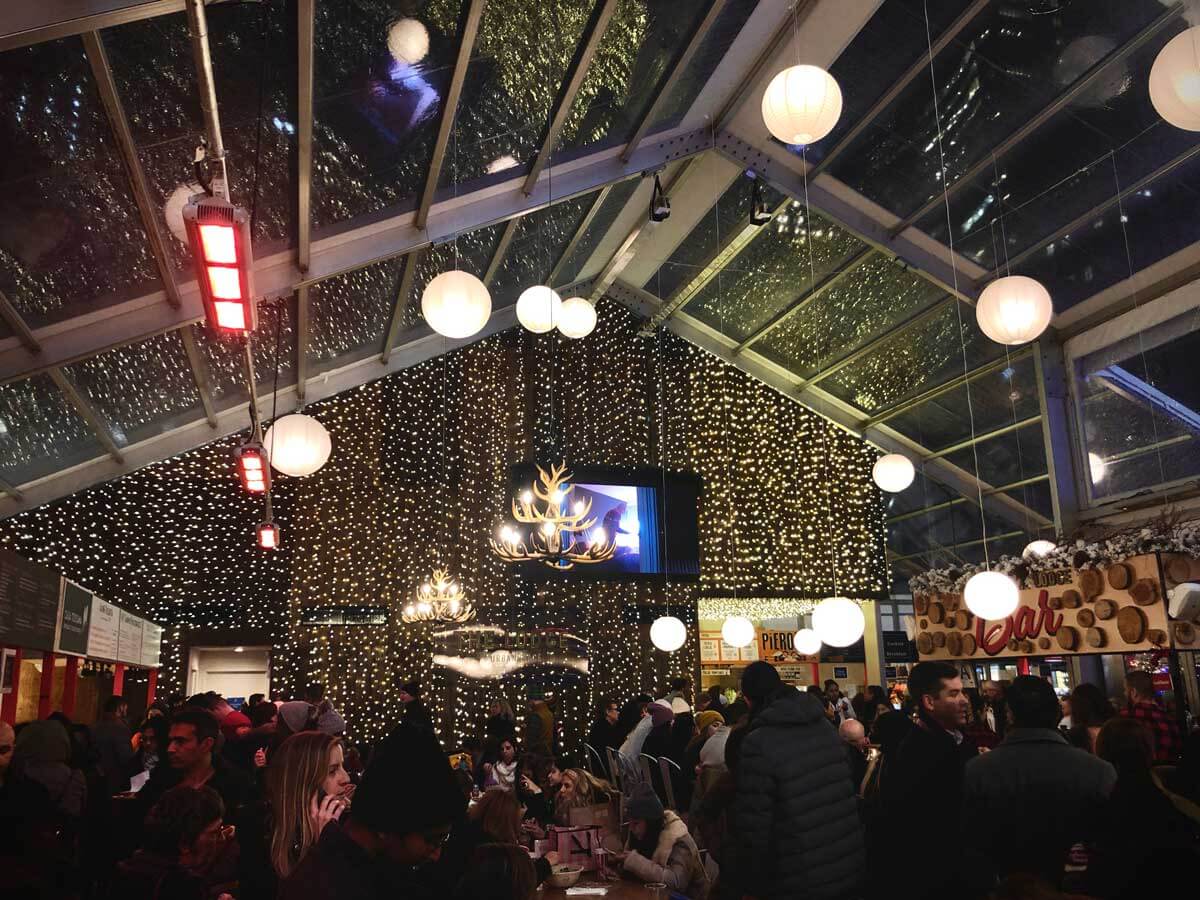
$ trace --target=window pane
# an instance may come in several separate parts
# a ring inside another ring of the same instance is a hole
[[[0,385],[0,472],[7,481],[18,485],[103,455],[104,451],[83,419],[78,415],[48,376],[40,374],[22,381]]]

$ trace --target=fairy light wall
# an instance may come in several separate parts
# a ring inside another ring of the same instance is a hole
[[[554,696],[566,748],[578,745],[600,697],[664,692],[669,678],[698,671],[697,634],[672,656],[652,649],[648,623],[665,608],[692,624],[700,596],[820,595],[833,590],[831,552],[837,553],[842,593],[869,597],[885,591],[883,508],[869,473],[877,455],[868,445],[673,334],[639,338],[637,321],[619,305],[604,299],[594,334],[579,342],[515,329],[306,408],[329,428],[335,450],[323,470],[305,480],[278,478],[276,504],[285,549],[269,554],[252,547],[260,505],[240,491],[228,460],[232,439],[216,443],[0,523],[0,540],[165,626],[162,685],[181,690],[188,634],[253,628],[273,643],[272,688],[297,695],[307,681],[320,680],[359,740],[378,740],[400,718],[399,686],[407,680],[420,680],[446,743],[481,732],[490,700],[505,696],[521,714],[531,691]],[[509,467],[516,462],[566,460],[570,465],[661,466],[664,451],[668,469],[695,471],[702,477],[700,582],[530,581],[496,559],[487,546],[509,503]],[[468,678],[433,664],[436,624],[403,624],[399,610],[435,565],[450,568],[478,609],[478,621],[521,634],[561,629],[588,643],[589,678],[542,669],[497,680]],[[387,625],[338,626],[301,624],[305,606],[384,605],[391,611]]]

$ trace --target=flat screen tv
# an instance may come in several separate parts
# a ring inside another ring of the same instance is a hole
[[[592,466],[580,466],[571,468],[571,503],[590,498],[594,527],[614,536],[616,551],[613,558],[601,563],[579,564],[565,571],[555,571],[539,562],[519,562],[523,574],[534,578],[653,579],[698,580],[700,573],[698,525],[698,501],[701,486],[699,476],[688,473],[663,473],[661,469]],[[536,467],[530,463],[512,466],[510,485],[514,495],[530,488],[536,477]]]

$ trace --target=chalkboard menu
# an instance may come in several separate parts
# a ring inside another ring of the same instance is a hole
[[[916,662],[918,658],[915,642],[908,639],[905,631],[884,631],[882,634],[885,663],[895,663]]]
[[[65,581],[58,633],[57,652],[78,655],[86,655],[88,647],[88,633],[90,624],[92,601],[91,592],[69,581]]]
[[[0,646],[40,650],[53,650],[58,617],[62,578],[57,573],[8,551],[0,550]]]
[[[119,616],[119,608],[93,595],[92,606],[92,613],[89,631],[87,655],[95,659],[116,661],[118,650]]]

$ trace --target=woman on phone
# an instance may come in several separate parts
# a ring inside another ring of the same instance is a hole
[[[354,787],[343,765],[343,751],[340,739],[321,732],[307,731],[293,735],[283,742],[270,760],[267,777],[272,823],[270,845],[270,857],[273,868],[281,879],[287,877],[316,843],[323,829],[332,822],[336,822],[349,806]]]

